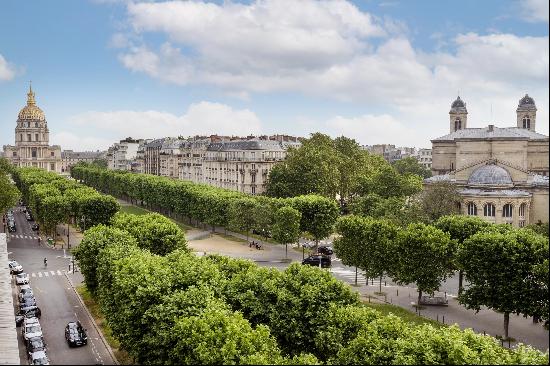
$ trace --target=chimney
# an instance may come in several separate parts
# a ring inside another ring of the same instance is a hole
[[[488,125],[488,130],[489,132],[493,132],[494,128],[494,125],[490,124],[492,125]]]

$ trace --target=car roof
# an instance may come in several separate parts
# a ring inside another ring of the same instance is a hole
[[[26,284],[25,285],[21,285],[20,288],[20,293],[21,291],[22,290],[27,289],[31,289],[31,290],[33,289],[29,286],[31,285]]]
[[[31,357],[34,359],[45,358],[46,356],[46,355],[45,351],[36,351],[31,354]]]

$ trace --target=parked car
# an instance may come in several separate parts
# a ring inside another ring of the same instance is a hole
[[[32,353],[39,351],[46,351],[46,345],[43,337],[34,337],[29,339],[26,346],[29,356],[29,358]]]
[[[31,225],[31,229],[35,231],[38,231],[39,229],[39,224],[37,223],[35,223]]]
[[[18,298],[19,298],[20,303],[22,301],[24,297],[28,297],[30,295],[34,296],[32,288],[31,289],[30,285],[26,284],[27,285],[22,285],[18,288],[20,289]]]
[[[22,332],[25,343],[27,343],[29,339],[36,337],[41,337],[43,336],[41,327],[39,323],[37,322],[33,322],[28,324],[23,324],[23,328]]]
[[[18,231],[17,230],[16,225],[14,221],[8,221],[8,230],[10,233]]]
[[[45,351],[38,351],[31,354],[30,355],[30,360],[32,365],[50,365],[49,360],[47,356]]]
[[[65,337],[70,347],[75,346],[87,345],[87,337],[86,330],[82,326],[79,321],[71,321],[66,325],[65,330]]]
[[[15,278],[16,285],[24,285],[29,284],[29,278],[28,274],[23,272],[16,275]]]
[[[22,323],[25,318],[35,317],[40,319],[41,315],[41,311],[39,307],[37,306],[27,308],[19,310],[18,317],[17,316],[16,319],[16,326],[17,324],[19,315],[23,318],[19,320]]]
[[[10,274],[18,274],[23,272],[23,268],[17,261],[13,260],[8,263],[10,271]]]
[[[315,255],[311,255],[303,260],[302,263],[304,265],[319,266],[320,264],[322,268],[326,268],[331,266],[331,260],[329,256],[324,255],[314,254]]]
[[[23,298],[19,305],[21,311],[32,308],[37,306],[35,297],[33,296],[29,296]]]
[[[25,214],[27,221],[32,221],[33,219],[33,217],[31,213],[29,212],[31,211],[27,211]]]
[[[331,256],[334,252],[332,247],[330,246],[319,246],[318,249],[318,253]]]

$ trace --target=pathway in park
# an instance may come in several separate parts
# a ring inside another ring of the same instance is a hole
[[[285,246],[271,243],[254,238],[249,238],[249,242],[253,240],[262,246],[261,251],[250,247],[246,241],[246,236],[217,227],[214,233],[210,230],[192,229],[185,232],[190,247],[200,255],[213,253],[217,253],[237,258],[246,258],[256,261],[259,265],[274,267],[281,269],[285,268],[290,264],[285,259]],[[487,309],[483,309],[477,313],[460,305],[454,296],[448,295],[448,306],[428,306],[421,310],[419,315],[448,324],[458,324],[461,329],[471,328],[478,333],[485,333],[492,336],[503,335],[503,314]],[[384,302],[399,306],[413,312],[417,309],[411,304],[416,301],[417,292],[415,287],[391,285],[382,283],[382,289],[383,295],[377,295],[380,283],[375,281],[373,285],[365,283],[365,279],[361,275],[357,286],[351,286],[366,299],[371,296],[371,301]],[[545,330],[541,323],[534,324],[531,318],[525,318],[520,315],[510,315],[509,335],[517,340],[511,343],[512,347],[519,342],[531,345],[543,351],[547,351],[549,347],[549,331]],[[351,285],[356,281],[353,269],[341,264],[337,259],[330,270],[335,277]],[[303,255],[307,256],[307,252],[295,249],[288,245],[288,257],[291,262],[301,262]],[[70,238],[71,247],[78,245],[83,235],[71,227]],[[241,240],[231,240],[226,237],[230,236]],[[66,244],[66,231],[63,240]],[[57,230],[63,230],[64,225]],[[503,345],[508,346],[508,342]]]

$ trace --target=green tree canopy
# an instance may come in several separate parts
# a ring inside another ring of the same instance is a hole
[[[417,158],[413,157],[407,157],[402,159],[392,162],[392,166],[396,169],[397,172],[403,175],[410,174],[418,175],[423,178],[428,178],[432,176],[432,174],[430,170],[426,168],[418,162]]]

